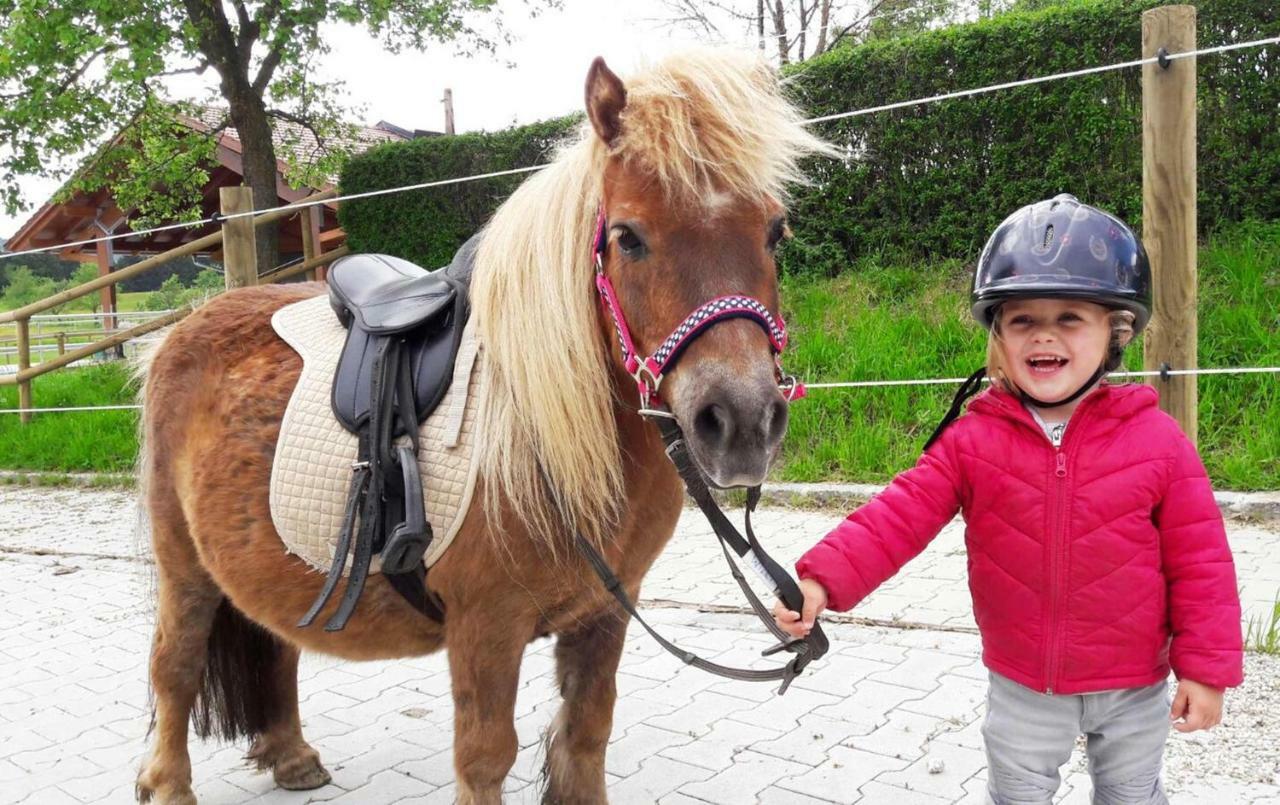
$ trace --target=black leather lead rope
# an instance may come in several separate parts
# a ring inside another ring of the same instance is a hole
[[[711,525],[718,538],[755,569],[758,574],[771,585],[772,591],[790,609],[800,613],[803,608],[803,596],[792,576],[771,558],[755,538],[750,519],[759,498],[759,487],[749,489],[744,523],[750,540],[744,539],[717,504],[688,451],[681,429],[674,419],[659,417],[656,423],[666,446],[666,451],[684,482],[687,490]],[[792,638],[776,626],[771,613],[752,593],[743,579],[739,583],[760,619],[783,643],[771,649],[770,654],[783,649],[797,653],[801,670],[810,661],[827,653],[829,643],[820,625],[816,624],[808,636],[801,639]]]
[[[740,681],[783,681],[779,693],[784,693],[800,670],[795,667],[803,655],[799,655],[785,666],[771,669],[738,669],[711,662],[679,647],[663,637],[648,624],[637,610],[619,580],[592,544],[579,533],[575,535],[577,548],[589,562],[607,590],[611,593],[627,613],[639,623],[661,647],[688,665],[719,676]]]
[[[803,598],[794,580],[765,552],[756,539],[750,525],[750,514],[759,499],[758,487],[749,491],[746,521],[749,539],[744,539],[718,506],[689,455],[680,428],[673,419],[657,418],[657,424],[667,447],[667,455],[672,460],[688,491],[712,526],[731,572],[755,614],[780,643],[764,651],[764,657],[785,650],[796,655],[784,666],[771,669],[737,669],[706,660],[677,646],[661,636],[640,615],[617,577],[597,550],[580,532],[575,535],[575,543],[605,587],[631,617],[635,618],[660,646],[689,665],[719,676],[742,681],[782,681],[778,694],[784,694],[791,683],[811,661],[826,653],[830,644],[818,624],[806,638],[793,638],[777,626],[770,610],[759,600],[736,564],[730,551],[754,565],[758,572],[773,585],[774,591],[788,607],[800,611],[803,605]]]

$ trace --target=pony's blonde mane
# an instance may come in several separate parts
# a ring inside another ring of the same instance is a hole
[[[628,101],[621,115],[621,134],[607,147],[585,122],[551,165],[524,183],[500,208],[484,231],[477,253],[472,298],[490,389],[481,417],[481,464],[490,514],[507,504],[553,547],[567,524],[597,541],[612,534],[624,495],[623,470],[613,406],[610,366],[616,346],[602,339],[591,257],[594,218],[602,196],[602,177],[607,158],[615,156],[655,176],[668,202],[673,206],[728,192],[745,199],[786,198],[786,185],[803,179],[797,160],[807,153],[831,153],[831,148],[804,129],[799,112],[781,94],[776,73],[754,54],[703,49],[667,59],[625,81]]]

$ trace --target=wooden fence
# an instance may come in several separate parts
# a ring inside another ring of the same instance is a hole
[[[302,263],[259,276],[256,255],[256,229],[294,215],[301,215],[304,234],[312,229],[311,218],[319,214],[313,203],[337,196],[335,189],[306,198],[295,204],[257,215],[231,219],[223,223],[221,230],[144,260],[121,270],[112,272],[14,310],[0,313],[0,324],[12,322],[16,327],[18,370],[15,374],[0,375],[0,385],[17,385],[22,422],[30,422],[33,403],[32,382],[35,378],[174,323],[192,312],[189,305],[147,322],[111,333],[100,339],[72,349],[61,348],[56,358],[32,364],[31,317],[102,288],[154,270],[178,258],[222,246],[224,254],[224,268],[228,288],[279,281],[314,271],[349,252],[345,246],[323,253],[319,252],[317,238],[304,238],[304,258]],[[221,189],[222,215],[252,210],[252,191],[245,186]]]

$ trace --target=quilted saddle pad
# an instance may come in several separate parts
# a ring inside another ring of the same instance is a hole
[[[272,317],[272,327],[303,359],[303,368],[282,421],[270,480],[270,506],[273,523],[288,552],[327,572],[332,562],[357,452],[357,437],[340,426],[331,409],[331,388],[338,358],[347,334],[330,307],[325,294],[280,308]],[[456,535],[471,503],[477,475],[476,447],[476,422],[484,390],[483,359],[471,320],[464,329],[451,384],[440,404],[421,426],[418,461],[423,481],[426,515],[435,537],[423,560],[429,566],[439,559]],[[379,560],[375,556],[369,572],[379,572]]]

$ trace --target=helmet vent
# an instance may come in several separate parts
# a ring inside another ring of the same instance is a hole
[[[1042,244],[1042,249],[1048,250],[1054,239],[1054,226],[1051,224],[1046,227]]]

